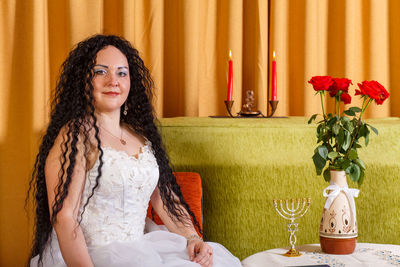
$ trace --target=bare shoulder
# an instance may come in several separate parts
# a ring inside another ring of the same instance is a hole
[[[63,126],[55,140],[53,145],[49,152],[48,156],[46,160],[45,168],[46,180],[51,179],[59,179],[58,174],[61,169],[66,170],[70,163],[70,155],[72,151],[72,134],[69,130],[68,126]],[[82,141],[79,139],[76,145],[77,152],[76,150],[75,162],[80,162],[83,158],[84,154],[82,150],[83,148]]]
[[[58,136],[56,138],[47,158],[47,160],[51,160],[54,158],[59,158],[65,153],[67,157],[71,152],[72,143],[73,137],[72,139],[72,134],[69,130],[69,128],[66,124],[65,126],[63,126],[59,132]],[[84,147],[83,143],[83,139],[81,135],[79,135],[76,144],[77,153],[78,155],[82,154],[82,150]]]

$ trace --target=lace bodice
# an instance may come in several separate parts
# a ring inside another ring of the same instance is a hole
[[[105,245],[113,241],[133,241],[142,237],[144,233],[145,219],[150,197],[157,184],[159,176],[158,166],[155,158],[152,152],[150,143],[147,141],[141,152],[137,158],[129,155],[123,151],[118,151],[108,147],[103,147],[103,160],[102,173],[99,181],[99,185],[95,190],[94,194],[89,201],[82,216],[81,227],[85,237],[88,246],[100,246]],[[80,208],[81,213],[88,197],[92,192],[98,172],[98,167],[100,163],[98,159],[92,169],[87,173],[87,177]]]

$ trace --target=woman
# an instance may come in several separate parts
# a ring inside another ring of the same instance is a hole
[[[152,82],[148,71],[134,48],[127,41],[115,36],[96,35],[78,44],[63,64],[53,100],[50,122],[38,153],[30,186],[36,201],[35,238],[31,254],[31,266],[201,266],[241,266],[239,260],[233,256],[221,245],[203,241],[197,234],[195,227],[201,232],[198,222],[185,201],[173,175],[159,134],[155,125],[151,100]],[[149,200],[169,231],[154,231],[144,234],[146,212]]]

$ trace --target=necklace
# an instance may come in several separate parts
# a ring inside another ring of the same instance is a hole
[[[122,145],[126,145],[126,141],[122,138],[122,134],[123,132],[121,127],[121,136],[119,137],[116,136],[106,129],[100,125],[100,127],[114,137],[118,139],[120,140],[118,141],[120,141]]]

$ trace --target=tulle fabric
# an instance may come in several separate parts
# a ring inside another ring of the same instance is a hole
[[[138,240],[127,242],[123,242],[115,241],[109,244],[98,247],[89,247],[89,252],[93,262],[96,267],[199,267],[200,265],[189,260],[186,244],[186,239],[179,235],[163,230],[156,230],[145,234]],[[206,242],[213,248],[213,267],[231,267],[242,266],[238,258],[234,257],[228,250],[218,243],[210,242]],[[66,267],[59,248],[57,239],[53,233],[52,245],[47,247],[43,256],[43,266],[62,267]],[[31,266],[37,266],[38,255],[31,260]]]
[[[95,266],[103,267],[110,266],[133,267],[156,267],[160,266],[171,267],[185,266],[190,267],[197,267],[200,265],[190,261],[188,255],[186,247],[186,239],[178,235],[163,231],[156,231],[144,235],[143,240],[130,243],[121,243],[115,242],[105,247],[97,249],[91,253]],[[222,246],[216,243],[209,242],[208,244],[213,248],[214,254],[213,262],[215,267],[224,266],[228,267],[241,266],[240,261]]]

